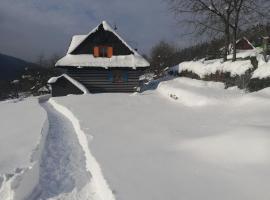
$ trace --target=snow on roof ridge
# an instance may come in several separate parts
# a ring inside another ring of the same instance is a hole
[[[248,42],[249,46],[250,45],[254,50],[255,48],[251,42],[249,41],[247,37],[243,36],[243,37],[238,39],[236,42],[237,43],[241,40],[243,39]]]
[[[74,35],[72,38],[72,39],[70,43],[70,45],[68,49],[67,54],[69,54],[74,50],[75,50],[76,47],[77,49],[78,44],[82,42],[80,41],[82,41],[88,36],[86,35]]]
[[[64,77],[69,81],[75,86],[79,89],[85,94],[88,94],[89,92],[87,88],[83,85],[77,81],[66,74],[63,74],[57,77],[51,77],[48,81],[49,84],[52,84],[56,82],[59,78]]]
[[[107,31],[111,32],[117,36],[123,43],[125,45],[136,55],[140,56],[137,52],[137,51],[133,49],[130,45],[128,45],[122,37],[117,33],[116,32],[109,24],[107,21],[103,20],[100,24],[87,34],[87,36],[79,43],[75,46],[74,47],[69,53],[71,53],[73,51],[81,44],[92,34],[97,31],[101,24],[106,32]]]

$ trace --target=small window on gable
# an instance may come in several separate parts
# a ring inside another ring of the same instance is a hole
[[[113,48],[108,46],[97,46],[99,47],[94,47],[94,57],[102,57],[106,58],[104,57],[111,58],[113,55]]]
[[[100,57],[108,57],[108,47],[104,46],[100,46],[102,47],[99,47],[99,53]]]

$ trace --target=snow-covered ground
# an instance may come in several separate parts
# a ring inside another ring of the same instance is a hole
[[[39,147],[39,153],[35,156],[37,163],[35,175],[33,179],[26,178],[28,184],[33,185],[22,195],[29,200],[42,199],[59,200],[83,199],[90,200],[145,200],[183,199],[196,200],[200,199],[215,200],[268,200],[270,196],[269,186],[270,166],[270,88],[251,94],[246,94],[235,88],[225,89],[222,83],[207,82],[182,78],[161,82],[156,90],[147,91],[141,94],[91,94],[53,98],[47,103],[42,104],[48,115],[47,129],[43,129],[43,135]],[[8,184],[0,182],[0,195],[3,190],[14,194],[0,200],[10,199],[25,200],[19,195],[21,190],[16,190]],[[38,109],[34,116],[44,115],[44,111]],[[34,142],[42,137],[38,136],[34,141],[31,148],[35,148]],[[18,189],[23,182],[16,181]],[[23,175],[21,181],[26,180]],[[36,188],[30,192],[30,188]]]
[[[156,91],[146,92],[142,94],[104,94],[77,96],[72,96],[53,99],[57,103],[63,105],[71,111],[79,119],[83,132],[89,137],[89,148],[99,164],[104,176],[115,195],[116,199],[142,200],[155,199],[211,199],[228,200],[269,199],[270,195],[269,187],[270,147],[269,123],[270,115],[270,93],[269,88],[254,94],[244,94],[236,89],[224,90],[221,83],[207,83],[199,81],[184,79],[178,79],[162,83]],[[203,103],[196,104],[196,99],[199,103],[203,98]]]
[[[23,168],[28,167],[30,162],[33,151],[39,143],[41,136],[41,132],[46,116],[45,112],[43,110],[39,105],[38,100],[33,98],[31,98],[21,101],[17,101],[9,100],[11,101],[0,102],[0,124],[1,130],[0,139],[1,143],[0,148],[0,174],[9,174],[13,173],[15,168]]]
[[[258,61],[258,69],[254,73],[253,78],[265,78],[270,76],[269,64],[265,63],[263,57],[261,48],[250,50],[243,50],[237,53],[237,58],[240,59],[234,62],[230,61],[223,62],[223,59],[219,59],[209,60],[202,59],[197,61],[189,61],[183,62],[169,69],[172,71],[180,73],[186,71],[191,72],[197,75],[201,78],[204,78],[209,75],[217,73],[230,73],[231,78],[232,77],[244,75],[246,72],[254,67],[249,59],[251,57],[256,57]],[[228,55],[228,59],[232,59],[232,54]]]
[[[254,72],[252,78],[256,78],[261,79],[269,78],[270,76],[270,56],[266,56],[268,57],[266,58],[268,62],[265,62],[265,60],[263,56],[261,55],[257,57],[258,61],[259,61],[258,66],[258,67]]]
[[[220,59],[216,60],[202,61],[191,61],[180,63],[178,67],[179,72],[186,71],[192,72],[196,74],[201,78],[203,78],[208,75],[217,73],[218,72],[225,73],[229,72],[232,76],[241,75],[245,74],[245,72],[253,67],[250,60],[237,61],[235,62],[230,61],[224,62]]]
[[[40,106],[37,99],[33,98],[29,98],[21,101],[12,100],[3,102],[0,102],[0,126],[1,130],[0,135],[0,199],[2,200],[15,198],[13,191],[17,190],[18,195],[22,196],[22,191],[32,190],[36,180],[30,176],[36,165],[35,154],[37,154],[37,149],[40,144],[42,136],[41,132],[46,118],[46,114]],[[30,179],[30,182],[26,181]]]

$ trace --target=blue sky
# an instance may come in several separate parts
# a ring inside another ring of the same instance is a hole
[[[177,25],[173,17],[169,12],[166,3],[162,0],[0,0],[0,52],[28,60],[33,61],[37,60],[37,57],[42,54],[48,57],[54,54],[63,55],[67,49],[72,35],[79,34],[86,34],[103,20],[107,21],[112,25],[116,24],[118,28],[118,33],[132,46],[139,49],[140,53],[148,53],[152,46],[162,39],[176,43],[180,46],[188,46],[187,40],[179,37],[184,31]]]

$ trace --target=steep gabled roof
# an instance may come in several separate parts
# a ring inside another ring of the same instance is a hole
[[[245,37],[243,37],[239,39],[236,41],[236,45],[237,44],[243,40],[247,42],[250,46],[252,49],[256,49],[255,48],[251,42]]]
[[[102,23],[92,30],[89,34],[85,35],[77,35],[73,36],[71,43],[67,52],[67,55],[56,63],[56,66],[66,66],[89,67],[102,67],[106,68],[111,67],[130,67],[134,68],[139,67],[149,67],[150,64],[130,46],[126,43],[122,37],[116,33],[114,29],[104,20]],[[110,58],[96,58],[90,54],[73,54],[73,52],[89,38],[93,34],[101,28],[105,29],[104,30],[112,33],[128,48],[132,55],[115,55]]]
[[[74,36],[73,36],[68,50],[67,54],[69,54],[77,48],[82,42],[83,41],[84,41],[87,36],[88,35],[76,35]]]
[[[73,37],[69,50],[70,48],[70,52],[68,53],[71,53],[78,47],[90,36],[97,31],[101,27],[106,31],[112,32],[126,47],[128,47],[129,50],[135,54],[138,54],[132,47],[128,45],[122,37],[117,33],[116,32],[106,21],[102,21],[102,23],[95,28],[87,35],[78,35]]]

